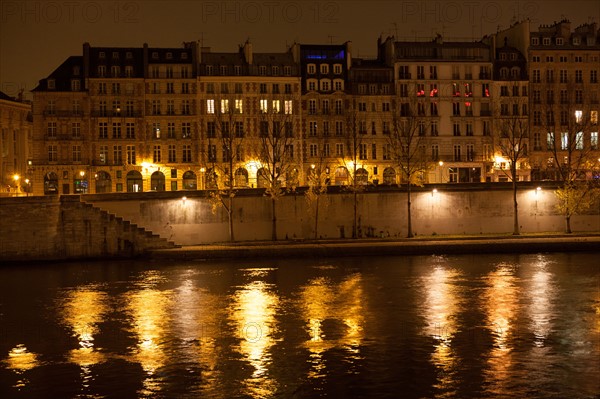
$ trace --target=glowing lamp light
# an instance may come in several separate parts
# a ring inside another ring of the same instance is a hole
[[[18,182],[20,178],[21,177],[17,174],[14,174],[13,176],[13,180],[16,182]]]
[[[185,196],[183,196],[182,199],[183,204],[185,204],[187,199],[187,197]]]
[[[79,173],[82,178],[85,176],[85,171],[80,171]]]

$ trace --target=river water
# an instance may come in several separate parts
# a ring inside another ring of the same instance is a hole
[[[600,394],[600,253],[554,254],[382,257],[295,260],[163,262],[125,261],[9,266],[0,267],[0,398],[100,398],[104,397],[217,398],[389,397],[394,398],[599,398]]]

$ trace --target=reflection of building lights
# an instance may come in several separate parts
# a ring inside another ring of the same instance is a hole
[[[540,191],[541,193],[541,187],[538,186],[536,189],[535,194],[536,192],[536,196]]]
[[[187,199],[187,197],[185,196],[183,196],[182,199],[183,204],[185,204]]]
[[[432,194],[432,198],[438,191],[438,190],[434,188],[432,191],[431,196]]]

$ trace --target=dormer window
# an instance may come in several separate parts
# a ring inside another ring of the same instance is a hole
[[[560,38],[556,38],[556,44],[559,45],[563,45],[564,43],[564,39],[559,37]]]
[[[80,74],[80,67],[78,66],[74,66],[73,69],[73,75],[75,76],[79,76]]]
[[[333,69],[334,74],[336,74],[338,75],[342,73],[342,65],[340,64],[334,64]]]
[[[206,74],[210,76],[211,75],[213,75],[213,66],[211,65],[207,65],[206,68]]]
[[[517,54],[513,53],[509,55],[511,56],[510,57],[511,61],[516,61],[517,59]]]
[[[272,76],[278,76],[279,74],[279,67],[277,66],[272,66]]]
[[[320,67],[320,73],[323,74],[328,74],[329,72],[329,65],[327,64],[321,64]]]
[[[573,38],[573,45],[580,45],[580,37],[576,37],[578,36],[574,37]]]
[[[78,79],[74,79],[72,80],[71,81],[71,90],[74,91],[80,91],[80,81]]]
[[[98,67],[98,77],[105,77],[106,73],[106,66],[102,65],[101,65],[99,66]]]
[[[501,53],[500,56],[500,60],[505,61],[507,58],[507,54],[505,53]]]
[[[114,59],[118,59],[119,57],[119,53],[117,52],[112,52],[112,58]]]
[[[284,66],[284,75],[286,76],[290,76],[291,74],[291,67],[289,66]]]
[[[263,76],[266,75],[266,66],[259,66],[259,75]]]
[[[48,79],[47,82],[48,89],[52,89],[52,90],[56,88],[55,81],[54,79]]]
[[[307,73],[310,74],[315,74],[316,72],[316,65],[314,64],[308,64],[307,67]]]
[[[166,55],[166,59],[172,59],[173,57],[173,56],[172,52],[167,52]]]
[[[104,59],[105,57],[105,53],[106,52],[103,51],[99,52],[99,58],[100,58]]]
[[[595,43],[595,38],[592,36],[588,36],[587,39],[587,45],[589,46],[593,46]]]
[[[133,57],[132,52],[128,51],[127,53],[126,51],[126,59],[132,59]]]
[[[223,75],[227,75],[228,71],[228,67],[224,65],[221,65],[220,68],[220,74]]]
[[[186,59],[188,58],[188,54],[186,52],[182,52],[181,55],[181,59]]]
[[[158,59],[158,52],[152,52],[152,59]]]
[[[547,37],[543,38],[543,42],[542,40],[543,45],[550,45],[551,43],[551,42],[550,38]]]
[[[531,40],[531,44],[534,45],[539,45],[539,38],[537,37],[532,37]]]

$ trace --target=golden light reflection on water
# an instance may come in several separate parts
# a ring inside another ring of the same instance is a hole
[[[94,345],[94,337],[98,334],[99,330],[98,326],[103,320],[104,316],[107,311],[107,295],[96,288],[90,287],[80,289],[67,292],[62,304],[62,322],[72,330],[72,334],[78,339],[79,348],[74,349],[69,352],[69,361],[79,365],[85,375],[88,367],[103,361],[105,357]]]
[[[145,396],[160,390],[162,385],[153,378],[156,370],[168,363],[164,342],[169,339],[170,333],[168,329],[170,321],[170,315],[172,304],[172,290],[161,290],[154,288],[157,283],[161,281],[161,277],[153,273],[149,273],[140,284],[141,287],[148,287],[140,290],[129,291],[126,295],[125,299],[127,311],[132,317],[131,327],[132,331],[137,337],[137,343],[132,354],[133,360],[139,362],[148,377],[143,381],[144,389],[140,395]]]
[[[515,332],[515,320],[518,310],[519,302],[518,297],[519,291],[515,274],[515,267],[509,264],[501,264],[493,271],[489,273],[486,279],[488,286],[485,293],[483,305],[487,320],[487,325],[492,335],[493,345],[487,358],[488,368],[486,372],[486,379],[492,392],[507,393],[506,387],[501,386],[509,377],[513,364],[512,349],[512,337]]]
[[[256,397],[264,397],[274,394],[277,388],[277,382],[269,372],[269,368],[272,364],[272,355],[269,351],[276,341],[274,336],[278,333],[279,326],[275,317],[279,306],[279,297],[273,292],[274,286],[263,281],[255,280],[239,288],[233,297],[233,302],[230,307],[231,311],[229,317],[233,322],[235,326],[234,334],[239,341],[239,347],[236,348],[247,362],[254,368],[251,377],[242,382],[249,395]],[[247,271],[251,275],[252,271]]]
[[[365,298],[362,283],[362,274],[353,274],[337,285],[325,277],[318,277],[310,281],[306,286],[302,288],[300,297],[302,312],[306,321],[306,327],[309,338],[306,342],[306,346],[310,352],[310,358],[311,368],[308,375],[309,378],[320,378],[326,376],[326,365],[323,359],[323,352],[335,347],[343,347],[355,357],[359,356],[359,348],[364,338],[364,331],[365,313],[364,302]],[[341,321],[344,329],[337,339],[337,334],[329,338],[323,330],[323,323],[329,319],[335,319]]]
[[[553,312],[552,301],[554,290],[552,279],[552,273],[547,270],[547,262],[541,257],[535,265],[535,269],[531,278],[530,286],[526,291],[529,296],[529,307],[528,312],[530,319],[530,329],[533,333],[535,337],[535,345],[539,347],[543,347],[548,336],[552,329],[552,316]]]
[[[180,331],[179,335],[185,344],[182,355],[188,363],[200,363],[202,370],[202,388],[208,392],[215,389],[218,379],[218,354],[215,341],[220,333],[220,319],[222,302],[219,296],[212,294],[207,290],[194,286],[194,280],[190,274],[177,289],[174,299],[178,306],[174,310],[175,323]]]
[[[12,370],[18,374],[21,374],[40,365],[36,354],[29,351],[24,344],[19,344],[11,349],[8,354],[8,358],[4,362],[9,370]],[[14,387],[19,388],[25,387],[28,383],[27,379],[19,379],[16,383]]]
[[[456,376],[458,364],[452,342],[458,328],[456,320],[457,313],[461,310],[462,300],[454,283],[461,275],[459,271],[447,268],[437,264],[431,272],[423,277],[424,300],[424,314],[426,322],[423,332],[434,339],[434,350],[431,356],[431,361],[438,368],[436,388],[448,393],[455,391],[457,381]]]

